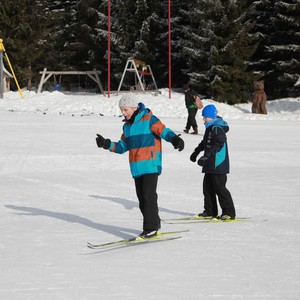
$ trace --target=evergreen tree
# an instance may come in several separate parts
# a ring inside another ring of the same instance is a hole
[[[167,17],[168,19],[167,8],[167,1],[160,2],[156,0],[148,1],[149,15],[147,21],[149,28],[149,33],[147,42],[148,44],[149,54],[146,61],[151,67],[157,83],[159,87],[163,87],[167,86],[168,82],[168,24]]]
[[[160,86],[165,86],[167,76],[168,68],[168,53],[167,40],[168,36],[163,32],[166,32],[167,25],[165,17],[166,14],[163,10],[162,3],[155,0],[147,0],[147,16],[143,22],[140,32],[139,38],[136,43],[136,46],[143,46],[143,51],[139,53],[140,57],[148,64],[150,65],[156,80]]]
[[[273,99],[281,97],[292,96],[296,94],[297,90],[295,90],[294,84],[299,76],[300,72],[300,4],[299,0],[281,1],[276,2],[265,0],[255,2],[255,10],[251,16],[255,24],[254,31],[260,34],[260,44],[251,60],[251,69],[255,71],[261,79],[265,79],[265,86],[268,99]]]
[[[220,100],[225,101],[230,104],[245,102],[250,101],[254,77],[252,73],[247,71],[248,66],[247,62],[254,52],[257,44],[255,36],[249,34],[252,25],[246,20],[246,12],[249,8],[244,1],[234,2],[236,1],[222,1],[223,9],[220,10],[223,11],[220,23],[215,25],[214,33],[216,43],[211,47],[210,56],[210,62],[211,66],[209,74],[211,79],[211,86],[212,96]]]
[[[46,37],[46,20],[44,12],[45,12],[45,0],[26,0],[19,2],[3,0],[2,2],[0,14],[1,23],[0,34],[4,38],[5,47],[8,53],[19,82],[21,86],[26,86],[30,90],[32,86],[32,80],[37,80],[39,66],[39,62],[44,53],[43,53]]]
[[[139,31],[139,36],[136,37],[134,45],[133,54],[134,57],[142,59],[148,62],[149,60],[150,51],[149,46],[152,46],[149,44],[150,40],[150,25],[148,19],[148,10],[147,1],[143,0],[137,0],[136,3],[137,4],[136,11],[134,16],[136,23],[137,24],[141,24],[141,27]]]
[[[274,21],[274,27],[277,29],[272,38],[272,43],[267,47],[267,51],[269,52],[273,59],[274,72],[269,73],[267,77],[275,79],[275,84],[274,93],[276,97],[295,96],[297,92],[294,86],[300,75],[300,0],[286,0],[284,1],[279,1],[275,3],[276,11],[276,18]]]
[[[147,21],[147,20],[142,23],[142,27],[140,31],[140,35],[139,40],[135,42],[135,44],[133,56],[136,57],[141,57],[147,62],[149,62],[149,57],[151,54],[151,48],[149,49],[149,45],[151,47],[150,43],[149,44],[150,36],[150,29],[149,24]]]
[[[53,49],[56,53],[55,57],[56,61],[55,65],[57,70],[77,70],[82,71],[96,69],[101,71],[102,62],[105,51],[104,46],[98,43],[98,36],[97,25],[101,16],[99,4],[99,1],[91,0],[53,1],[47,0],[50,2],[48,6],[53,18],[51,27],[49,31],[53,40]],[[91,81],[86,77],[84,81],[79,75],[76,81],[76,85],[83,87]],[[65,85],[75,81],[74,76],[69,78],[64,76]],[[47,62],[48,65],[53,65],[53,59]]]
[[[117,88],[119,84],[127,59],[133,55],[134,43],[138,34],[138,24],[135,25],[134,15],[135,9],[135,1],[115,0],[111,2],[111,38],[110,42],[111,58],[111,85],[112,89]],[[105,19],[104,17],[103,19],[106,23],[102,24],[106,31],[103,35],[100,36],[101,40],[105,40],[105,47],[107,46],[107,9],[104,12]],[[107,53],[105,56],[107,66]]]
[[[202,0],[198,0],[194,5],[190,18],[190,24],[192,24],[192,30],[190,30],[190,42],[184,46],[184,53],[188,59],[189,74],[191,83],[195,86],[198,86],[201,92],[219,101],[225,101],[230,104],[245,102],[249,100],[252,87],[253,75],[247,71],[247,61],[254,52],[256,45],[254,36],[248,35],[252,25],[246,20],[246,13],[249,8],[249,4],[242,0],[238,4],[234,1],[228,0],[217,0],[209,2]]]
[[[189,22],[194,19],[191,17],[197,4],[192,3],[188,1],[175,0],[171,2],[171,20],[172,60],[172,68],[173,86],[181,88],[183,84],[189,81],[188,71],[188,67],[190,59],[190,50],[195,48],[199,49],[198,45],[192,45],[192,37],[193,25]],[[167,34],[165,35],[166,43],[168,38]]]
[[[160,35],[157,33],[161,32],[160,7],[160,2],[155,0],[141,0],[134,2],[130,2],[121,0],[117,0],[115,7],[112,12],[112,61],[115,79],[119,82],[127,60],[130,57],[144,61],[151,66],[153,72],[156,78],[158,78],[160,74],[159,69],[161,65],[160,61],[161,57],[159,52],[160,40]]]
[[[68,53],[69,67],[80,70],[89,70],[95,68],[96,43],[95,39],[96,33],[95,29],[98,21],[97,1],[93,0],[79,0],[74,3],[68,15],[66,10],[64,15],[69,17],[69,22],[63,33],[62,37],[65,37],[64,52]]]
[[[184,82],[188,81],[203,94],[228,103],[244,102],[249,100],[253,79],[264,79],[267,95],[271,98],[297,95],[294,85],[300,73],[300,37],[299,29],[300,15],[299,0],[283,0],[279,1],[261,0],[254,1],[244,0],[240,1],[230,0],[196,0],[192,2],[187,0],[171,0],[172,76],[173,87],[181,87]],[[107,71],[107,1],[87,0],[24,0],[20,2],[8,0],[1,0],[0,13],[0,38],[4,38],[4,44],[9,55],[21,85],[30,88],[31,82],[40,80],[39,72],[45,67],[55,70],[77,69],[84,70],[95,68],[102,71],[101,80],[105,82]],[[111,73],[112,89],[118,86],[126,62],[129,57],[134,57],[150,64],[159,87],[166,87],[168,82],[168,2],[156,0],[139,0],[133,1],[111,0]],[[254,54],[257,36],[261,41]]]
[[[47,27],[48,41],[47,50],[48,54],[45,58],[44,62],[44,66],[51,69],[56,70],[77,69],[77,61],[74,62],[74,57],[76,54],[76,50],[69,45],[74,42],[78,35],[78,15],[77,0],[59,1],[47,0]]]
[[[180,25],[181,31],[181,39],[180,43],[182,46],[182,55],[187,65],[183,71],[186,76],[186,81],[190,82],[192,86],[199,90],[203,94],[210,95],[210,80],[208,75],[208,71],[210,67],[209,60],[210,62],[209,55],[213,41],[211,35],[213,31],[214,24],[213,20],[214,18],[215,4],[214,2],[210,2],[198,0],[193,3],[187,4],[186,9],[180,9],[183,21]]]

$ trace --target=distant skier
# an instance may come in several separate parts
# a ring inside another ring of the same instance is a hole
[[[198,95],[194,90],[191,90],[189,84],[185,84],[183,85],[183,89],[185,96],[185,103],[187,110],[188,114],[187,121],[184,131],[185,133],[189,133],[190,128],[192,127],[194,131],[193,130],[192,134],[198,134],[198,127],[196,119],[196,115],[198,111],[198,107],[200,110],[203,106],[202,101]],[[196,102],[196,98],[200,105],[201,106],[197,107]]]
[[[198,165],[202,167],[202,173],[205,173],[203,181],[204,207],[204,211],[197,216],[206,218],[218,216],[217,196],[222,210],[221,219],[226,220],[234,220],[236,215],[234,204],[230,192],[226,187],[227,175],[229,172],[229,159],[226,133],[230,130],[227,122],[217,115],[217,108],[211,104],[204,107],[202,114],[206,129],[203,139],[190,156],[190,161],[195,162],[201,151],[204,151],[204,155],[199,158]]]
[[[130,94],[126,94],[119,100],[119,106],[124,117],[123,133],[119,142],[112,142],[98,134],[96,140],[98,147],[103,148],[116,153],[122,154],[129,151],[129,161],[131,173],[135,182],[136,193],[139,201],[139,205],[143,218],[143,231],[139,236],[143,238],[150,238],[156,235],[160,227],[160,220],[157,201],[158,197],[156,192],[158,179],[158,175],[160,175],[162,170],[162,150],[161,139],[171,142],[175,149],[182,151],[184,148],[184,141],[170,129],[165,126],[157,117],[153,115],[150,109],[146,108],[144,104],[137,101],[134,95]]]

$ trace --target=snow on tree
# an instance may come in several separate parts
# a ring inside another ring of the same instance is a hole
[[[260,34],[261,40],[258,48],[252,59],[251,68],[256,71],[260,78],[265,80],[266,91],[268,96],[273,99],[281,97],[292,96],[297,93],[294,84],[300,73],[300,2],[296,0],[276,1],[276,2],[264,0],[255,2],[255,10],[252,16],[255,23],[254,31]]]

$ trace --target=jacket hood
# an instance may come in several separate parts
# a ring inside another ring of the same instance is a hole
[[[218,117],[206,123],[205,124],[206,128],[213,126],[220,127],[222,127],[225,132],[227,133],[229,130],[229,126],[227,122],[222,119],[222,118],[218,116]]]
[[[138,104],[138,113],[136,117],[135,116],[135,121],[136,121],[142,118],[146,113],[151,114],[152,114],[152,111],[148,108],[145,107],[144,103],[140,102]]]
[[[228,123],[220,117],[218,117],[214,120],[213,125],[214,126],[223,126],[221,127],[225,126],[228,126]]]
[[[151,113],[152,114],[151,110],[144,105],[144,103],[140,102],[138,103],[138,107],[140,111],[140,112],[145,111],[145,113]]]

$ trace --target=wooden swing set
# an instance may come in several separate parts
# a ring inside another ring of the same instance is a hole
[[[100,71],[92,70],[94,71],[47,71],[47,68],[44,68],[44,70],[38,73],[42,74],[37,93],[41,93],[44,84],[49,80],[51,76],[54,76],[55,86],[57,88],[59,88],[61,84],[61,76],[64,75],[77,75],[80,79],[80,75],[85,75],[93,80],[98,86],[102,94],[106,95],[99,77]],[[59,75],[60,77],[59,81],[58,83],[55,77]]]

